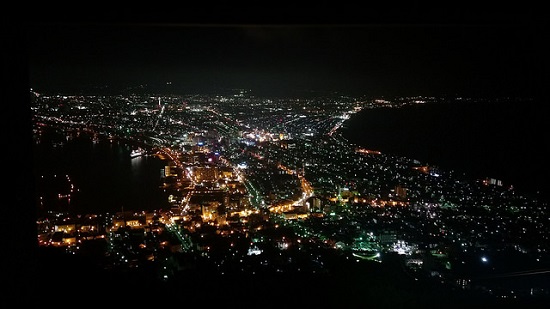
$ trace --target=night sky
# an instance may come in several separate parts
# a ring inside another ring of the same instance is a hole
[[[359,14],[346,18],[305,18],[297,14],[287,21],[274,18],[254,19],[223,19],[219,22],[182,22],[178,19],[157,19],[109,21],[72,18],[68,21],[41,20],[28,25],[28,64],[30,85],[37,91],[69,92],[81,89],[107,86],[112,90],[141,85],[164,85],[171,82],[170,91],[183,93],[197,91],[214,92],[220,89],[245,88],[276,95],[287,95],[299,91],[334,91],[354,95],[390,96],[396,95],[531,96],[542,94],[546,84],[548,63],[546,56],[543,22],[529,11],[519,11],[515,14],[509,11],[489,15],[479,14],[471,18],[428,18],[416,20],[407,15],[399,15],[384,19],[356,18]]]

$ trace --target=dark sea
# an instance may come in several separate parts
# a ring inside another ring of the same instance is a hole
[[[67,139],[66,135],[50,130],[42,135],[41,142],[34,145],[33,153],[37,198],[43,197],[43,206],[37,201],[39,213],[50,210],[86,214],[112,213],[124,210],[132,211],[163,209],[167,207],[167,194],[159,187],[162,183],[161,171],[167,163],[154,156],[130,157],[132,146],[121,141],[102,138],[94,141],[91,136],[84,134]],[[63,196],[72,187],[70,198],[59,198],[59,193]]]
[[[501,180],[504,185],[510,185],[524,193],[533,194],[542,199],[548,200],[550,196],[548,177],[549,139],[547,133],[547,117],[543,107],[546,102],[540,100],[511,100],[467,101],[410,105],[399,108],[387,108],[365,109],[350,118],[343,129],[343,135],[351,142],[369,149],[418,160],[423,163],[442,168],[464,173],[476,179],[486,177]]]

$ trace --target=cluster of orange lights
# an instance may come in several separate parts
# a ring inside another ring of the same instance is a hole
[[[376,154],[378,155],[382,153],[380,151],[370,150],[362,148],[357,148],[356,151],[357,153],[368,154]]]
[[[428,166],[416,166],[418,167],[413,167],[413,169],[417,170],[425,174],[428,174],[430,171],[430,167]]]

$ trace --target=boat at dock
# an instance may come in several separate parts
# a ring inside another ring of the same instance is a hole
[[[142,156],[146,154],[146,151],[143,149],[139,147],[140,148],[134,149],[133,148],[130,154],[130,157],[133,158]]]

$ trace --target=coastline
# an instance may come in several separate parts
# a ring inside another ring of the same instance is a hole
[[[166,161],[156,156],[144,155],[132,158],[130,154],[133,145],[102,138],[94,140],[86,136],[80,136],[78,140],[68,141],[59,146],[52,146],[45,141],[43,145],[35,145],[35,162],[35,177],[58,175],[68,175],[72,181],[69,185],[74,186],[75,190],[68,202],[60,206],[56,204],[55,209],[60,209],[82,214],[89,213],[111,213],[119,211],[122,207],[129,210],[152,210],[165,208],[167,201],[160,187],[160,179],[159,170],[165,166]]]
[[[434,103],[392,108],[364,109],[350,117],[341,129],[341,135],[350,142],[359,146],[389,154],[411,158],[449,170],[455,170],[475,179],[488,178],[497,179],[508,185],[512,185],[521,191],[548,200],[550,195],[545,179],[548,170],[545,163],[548,151],[541,148],[539,141],[543,139],[543,120],[537,104],[523,105],[495,102],[476,104],[446,103],[440,104]],[[497,104],[504,111],[496,112],[493,105]]]

